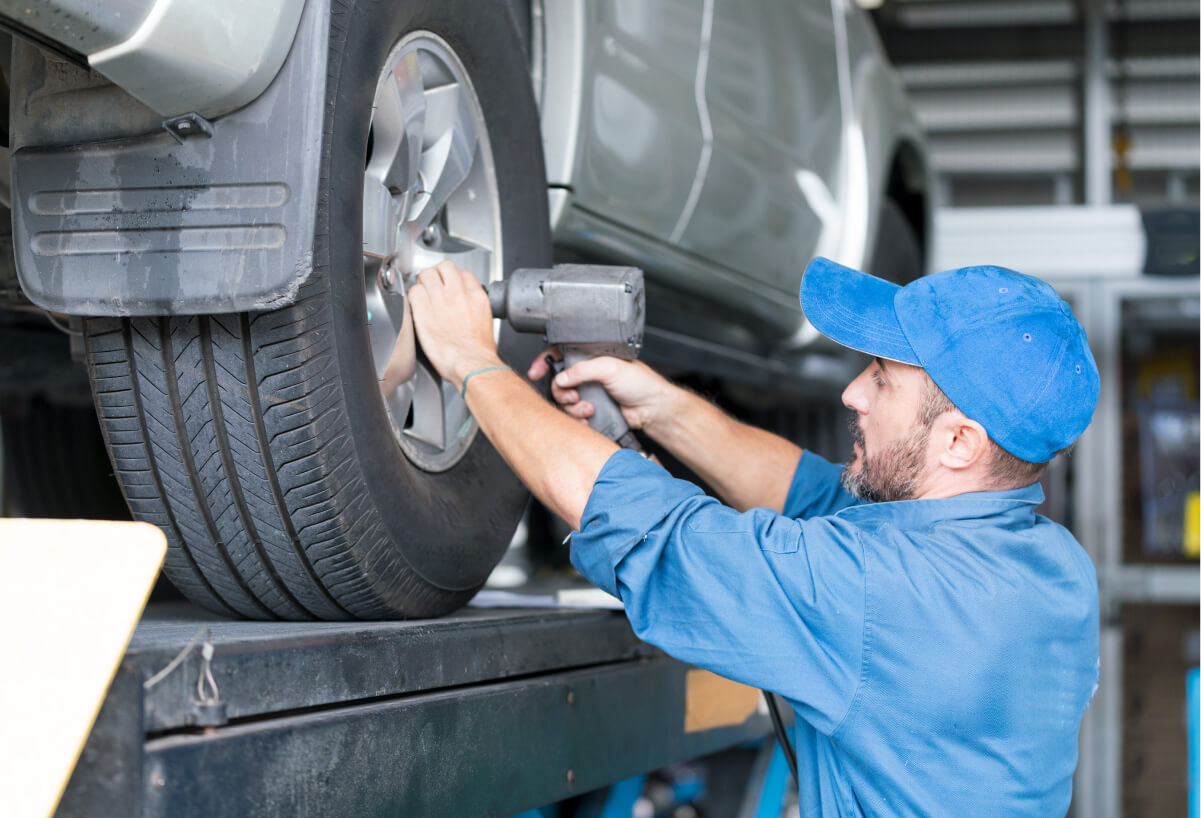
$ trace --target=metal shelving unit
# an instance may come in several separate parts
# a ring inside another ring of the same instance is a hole
[[[1082,725],[1073,814],[1082,818],[1115,818],[1122,814],[1123,736],[1125,649],[1121,612],[1123,604],[1197,605],[1201,596],[1199,565],[1126,560],[1123,490],[1124,458],[1122,367],[1124,321],[1134,316],[1143,324],[1164,330],[1197,332],[1201,317],[1201,284],[1196,276],[1174,278],[1145,276],[1140,271],[1147,256],[1147,241],[1137,209],[1129,206],[1059,208],[989,208],[940,211],[936,217],[935,270],[976,263],[991,263],[1009,266],[1048,280],[1070,304],[1086,329],[1101,375],[1101,394],[1093,422],[1066,461],[1070,526],[1097,566],[1102,613],[1100,685]]]
[[[1197,565],[1131,563],[1124,560],[1122,397],[1120,393],[1122,306],[1130,302],[1169,298],[1192,304],[1195,313],[1199,299],[1198,278],[1166,279],[1131,277],[1100,280],[1055,281],[1060,292],[1071,301],[1087,331],[1101,372],[1102,393],[1092,425],[1081,440],[1074,455],[1076,479],[1073,495],[1077,534],[1097,565],[1102,608],[1101,677],[1098,692],[1086,716],[1081,735],[1081,755],[1077,786],[1077,815],[1115,818],[1122,813],[1123,695],[1123,629],[1118,615],[1122,605],[1134,602],[1161,604],[1198,604],[1201,585]]]
[[[1197,4],[1188,0],[888,0],[875,14],[881,37],[906,86],[927,136],[933,165],[939,176],[939,202],[945,206],[1107,204],[1114,201],[1169,204],[1196,201],[1198,178],[1198,119]],[[1111,170],[1119,170],[1118,185],[1111,185]]]

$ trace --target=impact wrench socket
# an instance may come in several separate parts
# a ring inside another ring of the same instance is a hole
[[[494,316],[506,320],[517,331],[543,334],[547,342],[559,347],[566,367],[593,357],[610,356],[628,360],[637,358],[642,345],[645,316],[645,293],[642,269],[629,267],[565,264],[548,269],[517,269],[506,280],[487,284],[487,290]],[[618,405],[598,382],[588,382],[576,388],[581,400],[587,400],[596,410],[589,420],[590,426],[625,448],[641,450],[641,446],[626,422]]]

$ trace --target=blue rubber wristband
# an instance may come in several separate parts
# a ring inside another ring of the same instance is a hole
[[[477,369],[470,372],[464,377],[461,389],[461,397],[465,402],[465,396],[468,382],[475,375],[492,371],[503,370],[511,370],[511,367],[504,365],[495,365]]]

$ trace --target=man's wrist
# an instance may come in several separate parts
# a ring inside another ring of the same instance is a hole
[[[690,393],[686,390],[669,381],[665,381],[666,385],[650,416],[645,419],[641,426],[643,432],[657,442],[663,442],[663,438],[670,436],[670,428],[681,410],[681,403]]]
[[[459,358],[449,375],[449,379],[457,391],[462,389],[463,382],[466,377],[477,370],[495,367],[505,367],[506,365],[497,354],[488,355],[484,354],[475,354]]]

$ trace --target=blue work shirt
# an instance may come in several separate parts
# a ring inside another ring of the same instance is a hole
[[[802,816],[1063,815],[1069,805],[1080,721],[1098,680],[1098,603],[1095,568],[1068,530],[1033,512],[1043,498],[1039,484],[1016,490],[968,493],[949,498],[859,504],[839,483],[841,468],[808,451],[800,459],[782,514],[761,508],[739,513],[626,449],[608,459],[591,491],[572,550],[573,563],[589,580],[622,600],[635,633],[673,656],[737,681],[781,693],[799,714],[796,733]]]

